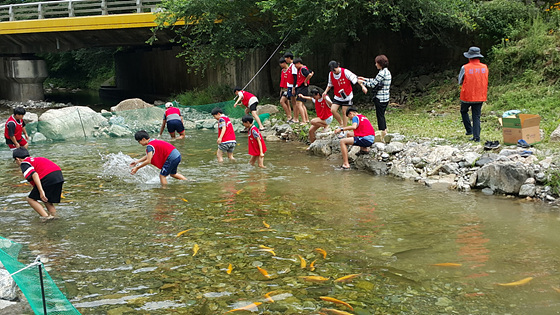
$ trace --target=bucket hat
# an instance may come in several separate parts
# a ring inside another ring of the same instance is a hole
[[[467,52],[464,52],[464,56],[467,58],[471,59],[472,58],[481,58],[485,57],[480,53],[480,48],[475,46],[472,47],[471,46]]]

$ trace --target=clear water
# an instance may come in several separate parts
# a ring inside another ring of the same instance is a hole
[[[215,157],[216,133],[191,130],[187,140],[174,142],[184,156],[178,170],[192,181],[183,182],[172,179],[166,189],[160,188],[157,170],[148,168],[133,177],[127,172],[129,160],[143,156],[144,148],[132,139],[101,139],[36,145],[32,147],[32,155],[49,157],[62,167],[66,179],[63,202],[57,207],[61,219],[43,224],[24,200],[29,190],[7,151],[0,152],[1,171],[0,176],[0,235],[28,246],[22,257],[30,261],[39,254],[47,258],[45,265],[72,303],[84,314],[218,314],[256,302],[264,303],[251,309],[260,314],[317,314],[323,307],[349,311],[347,307],[320,300],[319,296],[330,296],[352,304],[355,314],[557,314],[560,309],[560,294],[553,287],[560,287],[559,261],[560,257],[560,217],[557,208],[512,198],[432,189],[411,182],[372,176],[363,172],[333,170],[340,162],[307,155],[299,143],[267,143],[266,170],[249,167],[245,136],[240,136],[235,154],[237,161],[218,164]],[[503,287],[496,285],[528,278],[535,278],[524,286]],[[300,276],[320,275],[330,280],[319,283],[306,281]],[[361,274],[350,282],[343,283],[332,280],[350,274]],[[458,263],[460,267],[437,267],[437,263]],[[325,260],[315,248],[323,248],[328,254]],[[259,245],[272,247],[275,255],[262,249]],[[263,277],[257,266],[267,271],[271,278]],[[305,259],[307,267],[302,269],[298,255]],[[274,302],[269,302],[264,294],[271,291]],[[230,275],[226,271],[230,263],[233,269]],[[308,266],[315,260],[315,271]],[[193,257],[195,244],[200,248]],[[193,229],[177,237],[178,232]]]

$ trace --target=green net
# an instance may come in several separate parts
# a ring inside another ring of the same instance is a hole
[[[44,311],[43,297],[41,287],[41,279],[39,273],[39,266],[32,266],[13,275],[11,275],[27,299],[31,307],[35,314],[45,314]],[[60,314],[80,314],[74,306],[70,303],[62,292],[58,288],[43,266],[41,266],[47,314],[51,314],[55,315]],[[6,269],[11,274],[16,272],[28,266],[18,261],[18,256],[21,249],[22,245],[11,241],[0,236],[0,260]]]
[[[180,108],[187,108],[195,110],[204,113],[210,114],[212,110],[217,107],[222,109],[224,112],[224,114],[231,118],[241,118],[245,113],[244,109],[246,108],[242,105],[238,105],[237,107],[233,107],[235,102],[233,100],[229,101],[208,104],[202,105],[184,105],[180,104],[176,101],[173,101],[174,106]],[[165,105],[160,105],[157,107],[165,108]]]

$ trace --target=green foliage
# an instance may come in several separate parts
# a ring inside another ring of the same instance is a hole
[[[162,5],[163,11],[158,16],[156,21],[159,25],[151,42],[156,42],[158,29],[172,28],[178,36],[176,40],[183,45],[184,50],[181,55],[193,70],[203,70],[210,66],[221,65],[233,59],[242,58],[248,49],[263,47],[271,51],[286,37],[284,46],[298,55],[318,53],[335,43],[342,43],[360,40],[364,34],[381,30],[405,31],[425,41],[437,40],[441,43],[448,44],[455,40],[457,31],[467,31],[473,29],[474,23],[470,13],[474,4],[473,0],[395,0],[391,1],[335,0],[265,0],[261,1],[241,0],[230,1],[222,0],[163,0]],[[179,19],[185,19],[187,23],[185,27],[172,25]]]
[[[546,185],[547,185],[551,187],[553,193],[558,195],[559,193],[560,195],[560,170],[552,169],[548,171],[547,170]]]
[[[476,13],[475,18],[477,31],[481,38],[489,40],[493,44],[499,43],[503,39],[509,34],[537,14],[537,8],[531,5],[527,5],[518,0],[494,0],[480,3],[479,9]]]
[[[92,48],[88,49],[82,49],[60,53],[45,53],[38,56],[45,59],[49,73],[49,77],[44,83],[51,84],[68,88],[99,88],[102,82],[114,76],[114,64],[113,55],[115,50],[111,48]]]
[[[210,86],[202,90],[196,89],[179,94],[172,97],[171,98],[183,105],[203,105],[221,102],[225,101],[232,100],[234,96],[232,89],[226,85],[217,85],[215,86]]]

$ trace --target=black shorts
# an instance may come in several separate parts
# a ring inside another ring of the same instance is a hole
[[[250,112],[258,110],[257,109],[258,102],[259,101],[255,102],[249,105],[248,107]]]
[[[308,86],[298,86],[300,87],[296,87],[296,96],[300,94],[301,94],[304,96],[308,96]],[[296,100],[302,102],[306,103],[306,99],[298,97],[297,96]]]
[[[343,106],[351,106],[353,105],[352,100],[344,101],[338,101],[340,100],[333,99],[332,103],[336,105]]]
[[[43,189],[48,200],[48,202],[53,203],[60,203],[61,196],[62,192],[62,187],[64,182],[60,182],[60,183],[53,184],[51,185],[43,186]],[[35,185],[32,190],[28,196],[30,198],[39,201],[41,201],[40,195],[37,187]]]

